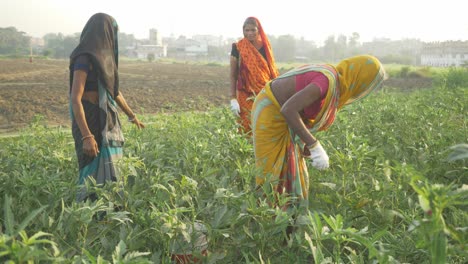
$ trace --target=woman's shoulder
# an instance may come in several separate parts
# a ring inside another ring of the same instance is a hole
[[[81,54],[77,56],[74,61],[75,64],[91,64],[91,59],[90,61],[89,55],[85,54]]]
[[[90,55],[86,54],[81,54],[75,57],[73,64],[75,69],[80,68],[86,69],[91,72],[93,71],[93,62],[91,59]]]
[[[239,57],[239,51],[237,47],[237,43],[232,43],[231,54],[231,56],[233,56],[237,58]]]

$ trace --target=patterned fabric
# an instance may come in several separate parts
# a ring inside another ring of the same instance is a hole
[[[241,133],[245,133],[248,135],[252,134],[251,133],[251,111],[255,97],[255,94],[253,94],[244,90],[238,90],[237,93],[237,99],[239,103],[241,111],[240,112],[238,121],[240,125],[239,128],[239,132]]]
[[[337,111],[346,105],[365,97],[373,91],[381,87],[385,76],[385,71],[379,60],[373,56],[369,55],[362,55],[348,58],[342,61],[336,66],[326,64],[322,65],[304,65],[294,69],[277,78],[284,78],[310,71],[318,71],[326,75],[329,80],[329,88],[324,105],[315,120],[312,119],[306,124],[309,128],[310,132],[322,131],[328,129],[334,121]]]
[[[278,73],[275,66],[270,66],[274,61],[269,62],[265,60],[258,50],[255,47],[248,39],[245,38],[236,43],[240,53],[239,83],[237,87],[239,91],[240,90],[245,90],[257,94],[264,86],[266,82],[278,76]],[[267,58],[269,58],[268,54],[268,49],[266,49]]]
[[[93,158],[83,153],[82,140],[82,135],[73,117],[72,120],[72,132],[75,143],[75,148],[78,159],[79,167],[79,179],[78,184],[82,186],[77,195],[77,201],[83,201],[90,195],[84,185],[85,181],[88,177],[93,177],[97,185],[103,185],[108,181],[117,181],[119,178],[119,172],[117,168],[118,160],[122,157],[123,153],[122,149],[124,142],[123,134],[121,130],[121,125],[118,116],[116,103],[112,98],[107,90],[101,85],[99,85],[99,107],[83,100],[84,109],[88,126],[95,137],[98,144],[99,152],[97,156]],[[74,116],[70,105],[71,116]]]
[[[277,78],[278,79],[293,76],[307,72],[314,71],[323,73],[327,77],[329,81],[329,85],[327,94],[322,108],[316,118],[317,119],[309,119],[306,125],[312,133],[313,132],[324,130],[326,130],[334,121],[337,109],[337,105],[339,94],[339,89],[337,88],[338,82],[338,74],[333,66],[324,64],[322,65],[304,65],[300,67],[294,69],[284,74]]]
[[[365,97],[375,90],[381,88],[385,75],[385,71],[379,60],[373,56],[367,55],[357,56],[346,59],[342,61],[336,66],[339,76],[339,95],[338,109],[340,109],[344,106]]]
[[[280,106],[271,92],[270,83],[269,81],[256,98],[254,104],[252,111],[252,126],[254,150],[256,165],[262,173],[256,177],[256,185],[267,189],[266,192],[272,191],[275,193],[287,195],[291,200],[292,204],[300,204],[307,206],[308,199],[309,178],[305,160],[302,156],[299,144],[295,143],[294,136],[291,132],[285,119],[280,112]],[[262,186],[267,182],[269,186]]]
[[[72,121],[72,133],[75,143],[75,148],[79,165],[79,179],[78,183],[82,186],[77,196],[77,201],[82,201],[90,196],[86,189],[83,185],[88,177],[93,177],[97,184],[102,185],[109,181],[117,181],[119,177],[119,173],[117,167],[117,162],[122,156],[122,148],[124,143],[124,139],[118,114],[117,105],[114,99],[118,92],[118,36],[117,38],[118,27],[115,21],[110,15],[99,13],[92,16],[85,26],[81,35],[80,42],[76,49],[72,53],[70,57],[70,92],[73,81],[73,68],[74,62],[80,55],[87,54],[91,61],[92,67],[97,68],[98,78],[98,83],[99,105],[95,105],[85,100],[82,100],[86,121],[91,132],[94,136],[98,144],[99,154],[93,158],[83,153],[82,139],[83,135],[77,125],[71,105],[70,99],[70,113]]]
[[[271,92],[270,81],[255,99],[252,111],[252,127],[254,150],[256,166],[262,173],[256,177],[256,184],[264,189],[267,182],[267,189],[280,194],[285,194],[292,199],[292,205],[307,205],[309,182],[308,170],[302,152],[304,144],[292,131],[280,111],[281,107]],[[283,78],[311,71],[319,71],[329,78],[329,86],[323,107],[315,120],[311,120],[306,124],[311,132],[325,130],[334,122],[336,113],[342,106],[362,98],[381,86],[384,78],[384,71],[382,66],[376,58],[366,55],[346,59],[335,67],[331,65],[306,65],[285,73],[277,78]]]
[[[245,132],[250,132],[250,112],[252,105],[252,99],[248,99],[256,96],[264,86],[266,82],[278,76],[278,70],[277,70],[270,43],[259,21],[255,18],[258,26],[258,30],[266,55],[266,61],[264,58],[251,42],[246,38],[242,39],[236,44],[240,54],[239,63],[239,73],[237,87],[238,100],[241,110],[239,122]]]

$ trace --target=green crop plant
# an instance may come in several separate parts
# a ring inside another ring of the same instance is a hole
[[[140,131],[124,121],[123,129],[126,140],[123,159],[118,164],[122,176],[119,182],[98,186],[90,179],[86,183],[89,190],[96,192],[98,200],[76,203],[78,170],[73,141],[69,128],[46,126],[42,116],[17,134],[0,138],[0,238],[0,261],[5,262],[24,263],[35,258],[50,263],[171,263],[172,247],[179,237],[190,238],[189,226],[199,223],[206,227],[208,254],[202,258],[204,263],[334,263],[433,263],[439,261],[450,263],[466,263],[468,259],[466,252],[468,217],[466,213],[466,158],[467,130],[466,107],[468,103],[467,87],[436,86],[404,91],[387,86],[361,101],[342,109],[330,130],[316,133],[330,157],[330,170],[319,171],[309,166],[310,184],[309,207],[291,213],[270,205],[274,202],[281,205],[291,202],[285,197],[259,197],[255,189],[256,170],[252,142],[244,135],[238,133],[236,119],[227,108],[207,106],[205,112],[186,111],[141,116],[147,127]],[[286,228],[294,227],[292,235],[287,237]],[[430,216],[421,205],[431,208]]]

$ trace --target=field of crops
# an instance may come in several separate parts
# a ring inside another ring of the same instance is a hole
[[[204,263],[467,263],[468,214],[467,125],[468,88],[440,86],[405,91],[388,87],[341,111],[335,123],[328,131],[316,133],[330,157],[331,167],[326,171],[318,171],[309,166],[310,186],[309,210],[294,221],[282,210],[268,206],[268,201],[259,199],[254,191],[255,173],[252,144],[237,132],[234,118],[226,107],[205,103],[203,111],[188,111],[142,116],[148,127],[140,131],[124,121],[125,149],[124,158],[119,165],[123,177],[120,182],[99,188],[88,182],[101,198],[95,202],[76,203],[78,169],[70,131],[65,127],[49,127],[41,114],[16,136],[0,138],[0,261],[15,263],[133,263],[170,263],[174,253],[182,254],[190,252]],[[285,240],[285,230],[290,223],[297,227],[293,237]],[[207,239],[200,249],[200,238]],[[190,232],[200,226],[205,230]]]

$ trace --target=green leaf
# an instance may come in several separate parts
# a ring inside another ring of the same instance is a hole
[[[454,161],[468,158],[468,144],[459,144],[451,147],[450,148],[452,151],[449,155],[447,159],[449,161]]]
[[[122,260],[122,258],[126,252],[127,248],[125,242],[122,240],[120,240],[118,244],[115,248],[113,256],[114,263],[117,260]]]
[[[12,236],[14,235],[14,218],[13,214],[11,210],[11,197],[5,195],[4,207],[5,221],[6,234]]]
[[[446,263],[447,257],[447,239],[444,233],[440,232],[432,238],[431,245],[431,255],[432,263]]]
[[[307,232],[305,232],[305,238],[308,243],[310,247],[311,252],[314,259],[314,263],[323,263],[324,257],[324,256],[320,247],[316,246],[315,247],[311,238]]]
[[[20,224],[17,231],[20,231],[26,228],[27,225],[40,213],[45,210],[44,209],[48,206],[43,206],[31,212]]]
[[[221,208],[216,211],[213,222],[213,227],[215,228],[219,228],[222,224],[224,215],[225,215],[228,210],[227,206],[225,205],[224,204]]]

